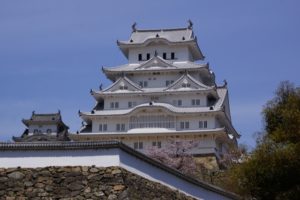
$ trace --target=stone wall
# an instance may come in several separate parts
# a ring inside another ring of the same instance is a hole
[[[116,199],[120,200],[147,199],[164,199],[169,200],[184,199],[191,200],[192,198],[158,183],[152,182],[135,174],[129,172],[119,167],[115,167],[101,168],[93,166],[79,166],[77,167],[57,167],[35,168],[8,168],[6,169],[0,168],[0,200],[37,200],[42,199],[49,200],[60,199],[67,200],[76,199],[80,200],[93,199],[106,199],[111,200]]]

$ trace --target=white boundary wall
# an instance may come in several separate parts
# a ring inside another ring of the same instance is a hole
[[[194,197],[198,199],[209,200],[228,200],[229,198],[211,190],[192,183],[152,164],[126,152],[119,148],[103,148],[99,149],[92,149],[70,150],[45,150],[35,151],[31,150],[17,151],[0,151],[0,167],[5,168],[16,167],[31,168],[53,166],[89,166],[94,165],[100,167],[118,166],[152,181],[158,182],[171,188],[176,189],[186,194]]]

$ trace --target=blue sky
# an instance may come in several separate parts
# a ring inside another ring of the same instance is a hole
[[[299,76],[300,72],[299,60],[300,56],[300,0],[262,0],[242,1],[238,0],[182,1],[167,0],[137,1],[139,0],[119,1],[114,0],[106,1],[53,0],[49,1],[30,0],[26,1],[2,0],[0,6],[0,140],[5,141],[10,139],[12,135],[20,135],[26,127],[21,123],[21,118],[29,118],[33,110],[39,113],[55,112],[60,108],[65,123],[69,125],[72,132],[80,129],[81,121],[77,114],[78,110],[87,111],[91,109],[95,102],[88,92],[92,88],[97,89],[101,82],[106,86],[110,83],[101,72],[101,66],[114,66],[126,63],[127,61],[116,45],[116,39],[125,40],[129,38],[132,22],[137,22],[137,28],[163,28],[186,27],[188,18],[194,22],[194,31],[197,36],[200,47],[216,76],[217,83],[222,84],[225,78],[228,82],[233,123],[242,136],[240,142],[251,146],[255,145],[253,134],[262,130],[261,110],[266,101],[273,97],[275,89],[281,80],[289,80],[299,86],[300,82]]]

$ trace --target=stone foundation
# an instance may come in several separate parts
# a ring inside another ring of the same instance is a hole
[[[116,199],[121,200],[142,199],[144,200],[157,199],[174,200],[178,199],[189,200],[194,199],[158,183],[150,181],[135,174],[129,172],[119,167],[112,167],[104,168],[83,166],[79,167],[62,167],[30,168],[10,168],[6,169],[0,168],[0,200],[52,200],[56,199],[67,200],[103,199],[112,200]]]

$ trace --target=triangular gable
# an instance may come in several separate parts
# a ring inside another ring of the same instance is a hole
[[[136,70],[145,69],[152,69],[150,68],[157,69],[174,68],[178,68],[177,67],[167,62],[160,57],[158,56],[154,56],[154,57],[139,66],[140,67],[135,68]]]
[[[110,86],[104,90],[103,91],[103,92],[107,92],[124,91],[142,91],[142,89],[136,84],[126,77],[122,77],[120,78]]]
[[[186,90],[193,89],[210,89],[211,87],[205,85],[196,80],[191,76],[188,74],[184,74],[176,81],[168,87],[165,90],[165,91],[170,90],[181,90],[188,89]]]

